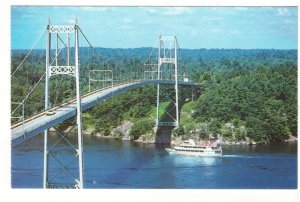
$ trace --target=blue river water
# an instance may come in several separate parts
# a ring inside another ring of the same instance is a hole
[[[223,146],[223,157],[196,157],[169,155],[164,149],[164,146],[159,146],[130,142],[124,142],[117,140],[106,139],[88,135],[84,137],[84,188],[135,188],[139,189],[148,188],[213,189],[297,189],[297,143],[284,143],[268,145],[244,146]],[[12,188],[42,188],[43,174],[43,136],[39,135],[32,139],[19,145],[12,147],[12,152],[11,183]],[[70,161],[70,167],[78,165],[76,159],[71,162],[71,154],[67,149],[67,143],[59,143],[57,146],[59,152],[55,154],[56,158]],[[60,165],[53,161],[49,161],[53,166],[49,168],[49,172],[56,172]],[[56,179],[63,181],[68,179],[68,173],[60,173]],[[51,141],[53,142],[57,141],[58,137],[52,134]],[[69,142],[75,141],[75,137],[70,137]],[[76,173],[74,170],[70,169],[70,172]]]

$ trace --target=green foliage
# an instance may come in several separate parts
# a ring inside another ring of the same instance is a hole
[[[180,112],[180,123],[183,127],[184,126],[186,133],[192,133],[191,135],[195,133],[196,127],[196,119],[193,118],[192,115],[195,110],[194,109],[196,105],[196,102],[193,102],[191,101],[184,104],[183,105]]]
[[[143,117],[148,114],[149,110],[151,109],[151,105],[148,103],[139,103],[135,105],[130,108],[129,112],[129,116],[133,118],[139,118]]]
[[[297,121],[296,117],[297,113],[297,101],[296,97],[297,75],[297,66],[288,62],[284,62],[274,66],[268,65],[257,65],[257,68],[252,70],[240,70],[230,73],[223,71],[219,71],[215,74],[222,75],[220,81],[209,80],[204,91],[199,98],[196,105],[194,117],[201,122],[208,122],[210,130],[215,133],[221,133],[225,138],[244,139],[245,133],[256,141],[280,141],[286,139],[290,133],[296,136]],[[233,123],[235,130],[230,130],[223,125],[223,123]],[[241,125],[247,129],[240,129]],[[240,128],[237,131],[236,127]]]
[[[192,114],[192,112],[194,109],[196,105],[196,102],[191,101],[186,103],[182,106],[181,112],[182,110],[182,113],[186,113],[184,112],[191,114]]]
[[[196,130],[198,134],[198,138],[201,139],[208,139],[210,134],[211,134],[211,131],[210,131],[207,123],[198,123],[196,126]]]
[[[186,140],[190,139],[193,135],[194,134],[190,133],[189,132],[184,126],[184,124],[180,124],[177,128],[173,129],[173,134],[175,137],[179,137],[180,136],[182,140]]]
[[[176,136],[183,136],[185,134],[185,130],[182,124],[181,123],[178,127],[173,130],[173,134]]]
[[[162,102],[161,104],[160,102],[159,113],[159,117],[162,117],[165,112],[166,108],[170,105],[170,102]]]
[[[287,138],[290,131],[287,122],[287,117],[284,113],[284,105],[282,101],[281,100],[277,100],[273,98],[269,98],[271,99],[266,100],[263,105],[261,109],[261,110],[263,110],[258,112],[257,117],[253,118],[250,118],[247,123],[248,129],[249,127],[249,133],[253,135],[253,139],[257,141],[261,141],[265,140],[269,142],[270,141],[278,141]],[[251,127],[250,123],[255,124],[256,127]],[[248,126],[249,123],[250,126]]]
[[[120,131],[114,131],[114,132],[113,136],[119,139],[122,139],[124,136],[122,132]]]
[[[140,136],[149,132],[151,132],[151,131],[154,126],[154,121],[151,121],[147,119],[143,119],[135,123],[132,127],[130,131],[130,139],[133,140],[137,140]]]
[[[180,69],[189,75],[189,79],[202,84],[201,95],[197,101],[183,105],[180,121],[185,134],[184,138],[194,135],[207,138],[211,135],[220,134],[229,139],[243,140],[247,135],[256,141],[279,141],[286,138],[291,134],[297,136],[297,50],[261,50],[255,49],[251,50],[229,49],[200,49],[196,50],[180,49]],[[89,111],[84,117],[84,128],[89,128],[94,126],[97,131],[109,136],[111,130],[117,126],[125,119],[133,120],[133,122],[138,122],[149,116],[154,121],[156,114],[156,87],[140,88],[113,98],[106,102],[102,103]],[[151,48],[128,49],[116,49],[96,48],[95,51],[107,58],[107,62],[103,64],[103,58],[94,55],[92,59],[87,54],[88,48],[80,48],[80,60],[81,68],[80,73],[81,91],[83,95],[88,91],[88,70],[87,66],[91,69],[111,69],[116,73],[115,80],[121,80],[120,76],[125,77],[138,70],[146,57],[151,52]],[[11,101],[16,102],[21,102],[30,90],[32,86],[36,84],[45,71],[45,53],[41,50],[34,50],[21,67],[22,71],[17,71],[11,79]],[[75,85],[74,78],[67,76],[51,77],[50,88],[50,101],[52,107],[69,100],[75,97]],[[44,109],[44,81],[42,81],[26,101],[25,106],[25,119],[38,113]],[[12,50],[11,65],[12,72],[16,69],[29,50]],[[169,103],[165,102],[161,104],[160,113],[161,117]],[[141,79],[143,75],[134,74],[133,79]],[[230,123],[235,127],[231,130],[224,126]],[[100,86],[99,82],[92,85],[92,90]],[[186,90],[181,89],[179,94],[189,94]],[[20,115],[21,111],[17,110],[15,116]],[[16,105],[10,107],[15,110]],[[163,95],[168,91],[162,91]]]
[[[109,135],[111,130],[121,124],[122,121],[126,119],[130,119],[147,117],[151,109],[151,105],[155,103],[156,98],[155,97],[155,88],[153,87],[143,88],[136,89],[113,98],[109,100],[98,105],[91,110],[91,115],[93,118],[95,125],[95,130],[105,135]]]
[[[83,113],[82,118],[84,120],[83,123],[83,128],[84,130],[94,128],[94,124],[92,123],[94,123],[93,118],[91,115],[90,111]]]
[[[90,115],[89,119],[93,121],[95,126],[95,130],[103,135],[110,135],[112,129],[120,125],[124,120],[128,120],[134,123],[131,134],[132,139],[138,139],[139,136],[145,134],[145,131],[149,131],[149,119],[152,126],[156,117],[156,86],[148,86],[144,88],[139,88],[112,98],[105,102],[98,105],[89,111]],[[161,117],[165,111],[166,107],[168,107],[170,103],[168,102],[163,102],[160,107],[160,111]],[[166,90],[162,90],[163,94],[167,93]],[[140,133],[137,131],[141,129]],[[143,123],[146,126],[142,126]]]

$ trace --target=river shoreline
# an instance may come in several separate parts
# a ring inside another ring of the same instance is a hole
[[[111,135],[105,136],[98,133],[94,134],[92,133],[94,132],[87,131],[83,131],[84,133],[85,134],[99,137],[105,139],[116,139],[124,141],[131,141],[140,143],[145,144],[162,144],[160,143],[155,143],[155,138],[153,139],[143,140],[140,138],[136,140],[131,140],[125,137],[122,138],[113,136]],[[221,145],[237,145],[235,146],[244,145],[265,145],[272,144],[272,142],[263,142],[247,141],[226,141],[228,140],[223,141],[221,140],[217,140],[216,142]],[[183,142],[184,141],[180,138],[173,138],[170,143],[165,145],[177,145]],[[281,142],[290,142],[290,143],[299,141],[297,137],[292,136],[288,139]]]
[[[129,136],[125,136],[122,138],[111,135],[105,136],[99,133],[95,133],[93,129],[85,129],[87,130],[83,130],[83,134],[88,135],[99,137],[105,139],[116,139],[124,141],[131,141],[144,144],[159,144],[163,145],[165,143],[155,143],[155,137],[148,139],[144,140],[141,138],[140,138],[136,140],[130,140]],[[272,142],[266,142],[268,141],[260,142],[256,142],[252,140],[249,139],[241,141],[234,141],[222,140],[222,138],[216,141],[216,142],[221,145],[238,145],[236,146],[243,145],[266,145],[274,143]],[[172,146],[177,145],[183,142],[183,140],[179,137],[173,137],[170,143],[164,145],[170,145]],[[297,142],[298,140],[298,138],[294,136],[290,136],[289,139],[287,139],[281,142],[286,142],[290,143]],[[66,128],[65,131],[68,131],[69,128]],[[50,131],[54,131],[56,130],[51,130],[50,128]]]

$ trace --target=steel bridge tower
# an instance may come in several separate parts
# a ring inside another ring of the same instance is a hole
[[[157,127],[162,126],[173,126],[177,127],[179,123],[179,113],[178,90],[178,70],[177,53],[178,45],[176,36],[159,36],[158,55],[158,59],[157,80],[174,80],[175,82],[174,88],[175,94],[175,101],[174,99],[174,95],[166,95],[167,99],[160,99],[160,88],[161,88],[160,84],[157,84],[157,112],[156,123]],[[161,115],[160,116],[161,101],[167,101],[174,105],[174,107],[170,109],[165,110],[165,113],[169,116],[169,121],[163,121]],[[170,112],[175,106],[175,116]],[[165,70],[162,69],[166,66]]]
[[[67,75],[74,77],[76,81],[76,97],[77,101],[76,105],[77,111],[77,137],[75,143],[68,140],[66,137],[74,127],[66,133],[60,130],[56,127],[54,127],[59,136],[59,139],[52,146],[49,139],[49,129],[44,131],[44,163],[43,184],[43,188],[83,188],[83,161],[82,138],[82,115],[80,91],[79,74],[79,43],[78,32],[79,28],[77,22],[73,25],[50,25],[50,19],[47,28],[46,57],[46,66],[45,89],[45,109],[49,114],[50,106],[50,79],[52,76]],[[72,159],[59,159],[56,154],[60,152],[55,151],[55,148],[63,139],[71,149],[74,156]],[[58,46],[59,40],[63,43],[67,52],[66,58],[62,61],[67,64],[59,65],[58,62],[59,50]],[[51,54],[51,39],[53,33],[56,44],[54,58],[53,62],[50,62]],[[70,44],[71,38],[75,43],[75,52],[74,61],[70,62]],[[68,173],[71,180],[69,184],[64,182],[58,177],[61,173]],[[60,169],[56,169],[50,170],[50,165],[55,162],[60,166]],[[78,163],[75,169],[70,167],[72,162],[73,164],[76,158]],[[62,35],[66,36],[67,40],[67,44],[62,41]],[[54,175],[52,174],[56,171],[58,172]]]

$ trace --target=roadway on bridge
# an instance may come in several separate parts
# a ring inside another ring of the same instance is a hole
[[[31,138],[47,129],[52,127],[76,115],[76,101],[71,103],[70,103],[54,110],[55,114],[48,116],[44,114],[32,120],[19,125],[20,126],[14,127],[11,131],[11,139],[12,145],[16,145]],[[160,84],[173,84],[174,86],[175,81],[161,80],[150,80],[146,81],[137,81],[123,84],[108,88],[89,95],[83,98],[81,102],[82,108],[82,112],[96,105],[97,104],[115,96],[130,90],[147,85]],[[178,85],[190,86],[194,86],[199,87],[199,84],[191,83],[193,82],[188,82],[178,81]]]

